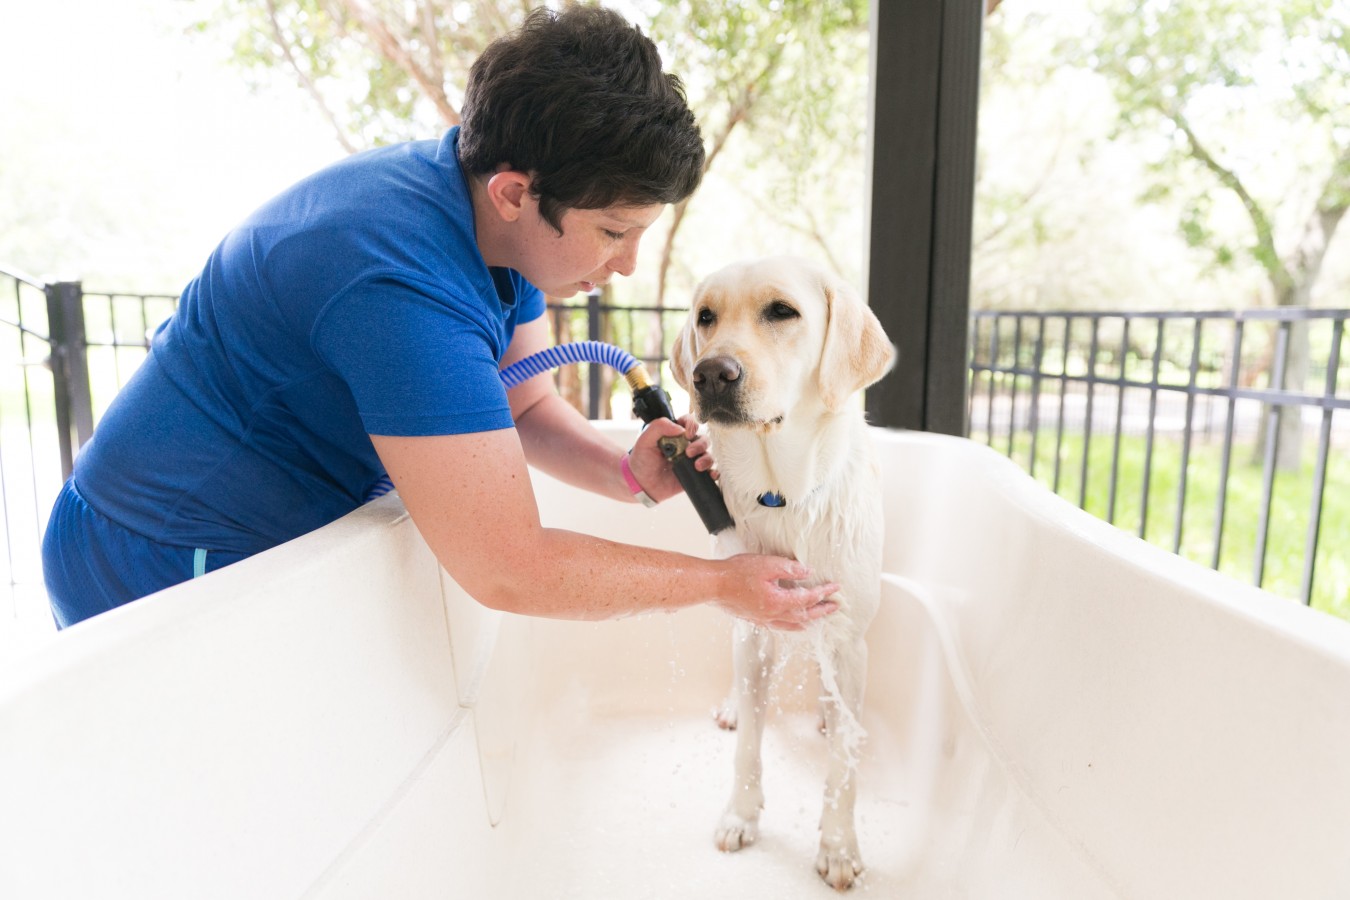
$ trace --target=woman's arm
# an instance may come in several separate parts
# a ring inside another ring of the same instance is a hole
[[[810,577],[807,565],[776,557],[743,555],[720,561],[618,543],[541,525],[520,440],[513,429],[457,435],[422,437],[371,436],[374,444],[422,536],[454,580],[485,606],[517,613],[558,618],[603,619],[654,609],[670,610],[713,601],[734,615],[773,628],[798,629],[811,620],[832,612],[837,604],[823,600],[839,588],[834,583],[803,588],[792,583]]]

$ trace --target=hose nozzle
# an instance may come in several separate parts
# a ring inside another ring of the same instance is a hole
[[[653,386],[653,382],[643,364],[638,362],[630,369],[624,373],[624,377],[628,384],[631,392],[635,394],[639,391],[649,388]]]

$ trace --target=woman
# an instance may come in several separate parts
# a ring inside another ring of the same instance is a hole
[[[712,602],[756,623],[794,629],[833,610],[832,585],[798,586],[810,571],[796,561],[748,554],[720,562],[620,544],[540,525],[526,463],[580,487],[632,503],[637,489],[660,501],[680,489],[655,443],[660,436],[695,433],[693,423],[654,422],[628,454],[598,433],[539,376],[506,393],[498,369],[545,347],[544,293],[562,298],[633,272],[639,241],[667,205],[687,197],[698,185],[704,160],[701,139],[677,78],[663,72],[653,43],[612,10],[577,6],[561,13],[537,10],[516,33],[494,42],[471,69],[460,125],[438,141],[412,142],[356,155],[310,177],[266,204],[226,237],[185,291],[175,314],[156,334],[147,360],[107,411],[55,505],[43,546],[45,576],[58,626],[65,626],[302,535],[355,509],[386,471],[439,562],[466,591],[489,607],[530,615],[591,619]],[[701,469],[711,467],[704,442],[689,449]]]

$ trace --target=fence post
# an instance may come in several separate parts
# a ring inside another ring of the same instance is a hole
[[[602,336],[601,319],[601,292],[598,288],[587,293],[587,339],[593,341],[600,341]],[[600,420],[601,366],[596,363],[589,363],[587,367],[588,373],[588,418],[592,420]]]
[[[92,434],[93,420],[82,290],[81,282],[57,282],[44,287],[47,306],[56,417],[63,477],[70,477],[75,455]]]

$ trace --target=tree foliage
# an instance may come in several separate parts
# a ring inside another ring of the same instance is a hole
[[[1145,199],[1183,198],[1180,230],[1190,245],[1208,249],[1218,266],[1254,261],[1269,278],[1274,304],[1307,305],[1332,239],[1350,203],[1350,83],[1350,63],[1346,36],[1350,7],[1339,0],[1301,0],[1273,5],[1255,0],[1162,0],[1125,4],[1114,1],[1098,3],[1099,31],[1081,61],[1104,76],[1113,87],[1122,129],[1156,134],[1161,140],[1150,168],[1154,178]],[[1236,203],[1249,226],[1241,231],[1223,228],[1216,201],[1220,196]]]
[[[268,83],[277,72],[287,73],[301,85],[332,124],[339,139],[349,151],[428,135],[459,121],[459,105],[469,66],[492,39],[518,24],[531,5],[483,0],[468,2],[365,0],[220,0],[215,10],[199,24],[198,28],[224,30],[233,35],[236,61],[259,83]]]
[[[677,3],[650,3],[648,9],[653,37],[670,51],[671,68],[680,73],[704,129],[708,149],[707,170],[714,166],[737,129],[749,131],[757,151],[747,159],[767,159],[777,170],[775,202],[766,207],[780,215],[803,214],[791,223],[831,257],[833,252],[819,222],[811,221],[812,204],[804,202],[805,195],[827,169],[829,159],[841,150],[862,166],[865,110],[840,98],[859,95],[858,82],[865,71],[867,0],[823,4],[809,0],[776,0],[751,4],[736,0],[683,0]],[[689,204],[679,204],[662,253],[657,305],[664,305],[664,291],[675,239]]]
[[[800,202],[809,184],[824,178],[840,152],[861,169],[867,46],[867,0],[820,3],[809,0],[681,0],[673,3],[633,0],[634,17],[662,49],[670,69],[681,76],[706,137],[709,169],[719,162],[733,136],[746,133],[756,149],[745,158],[766,160],[775,188]],[[492,39],[514,28],[537,3],[504,0],[217,0],[217,8],[200,26],[233,34],[236,60],[262,84],[283,73],[296,81],[323,111],[348,151],[399,140],[430,136],[457,122],[468,67]],[[822,205],[814,194],[809,209],[796,201],[768,206],[832,257],[830,218],[851,206],[845,199]],[[664,304],[664,292],[687,202],[677,207],[661,250],[656,303]]]

